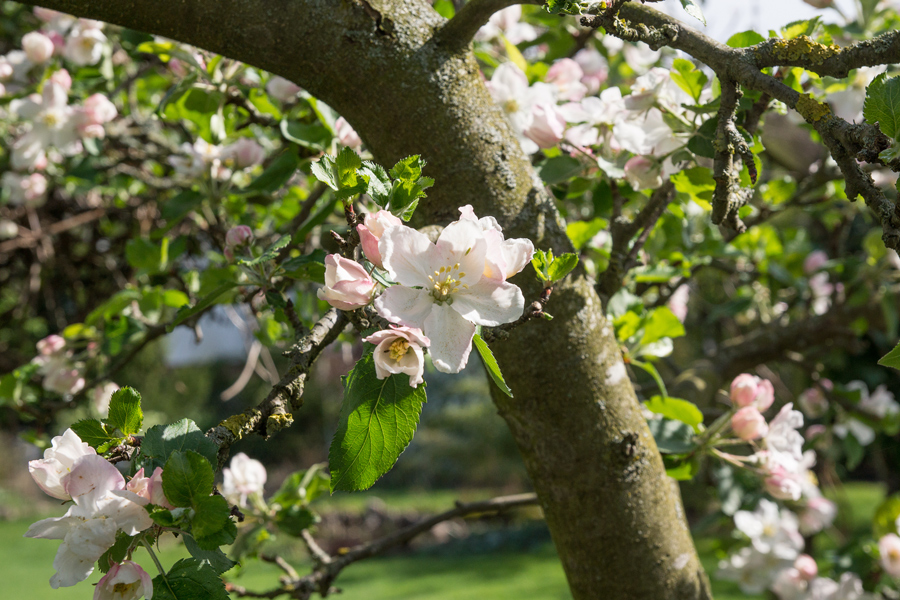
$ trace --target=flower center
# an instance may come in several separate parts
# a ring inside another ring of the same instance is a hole
[[[408,352],[410,344],[406,339],[397,339],[389,346],[389,353],[391,360],[398,361]]]
[[[461,279],[467,275],[463,272],[459,272],[460,264],[457,263],[451,267],[441,267],[439,271],[434,271],[434,276],[429,276],[429,280],[433,283],[432,295],[437,303],[441,304],[446,301],[452,305],[452,299],[451,295],[459,290]],[[468,289],[468,285],[464,285],[460,286],[464,289]]]
[[[113,592],[119,597],[130,597],[141,582],[139,581],[128,583],[116,583],[113,587]]]
[[[42,120],[47,127],[54,128],[61,123],[62,119],[61,119],[59,114],[55,111],[48,111],[44,113]]]
[[[520,108],[517,100],[513,99],[509,99],[504,103],[503,107],[504,111],[508,114],[518,112]]]
[[[900,549],[895,548],[888,550],[888,557],[891,563],[900,562]]]
[[[763,535],[767,537],[774,537],[777,532],[777,528],[771,524],[767,524],[763,529]]]

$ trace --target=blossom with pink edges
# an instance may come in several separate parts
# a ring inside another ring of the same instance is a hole
[[[394,374],[404,373],[409,376],[409,385],[414,388],[424,381],[423,377],[424,369],[424,349],[430,345],[430,340],[424,335],[420,329],[402,326],[393,326],[389,329],[379,331],[367,337],[364,341],[377,345],[373,353],[377,379],[384,379]]]

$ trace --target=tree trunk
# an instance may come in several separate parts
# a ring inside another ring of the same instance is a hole
[[[573,250],[552,202],[484,84],[470,47],[436,42],[433,36],[445,22],[424,0],[160,0],[42,0],[43,6],[173,38],[251,64],[288,78],[331,105],[355,127],[378,161],[388,166],[406,155],[420,153],[429,162],[425,172],[437,181],[420,210],[433,222],[448,222],[458,217],[457,207],[472,203],[478,215],[495,215],[509,237],[527,237],[557,253]],[[556,318],[552,321],[531,322],[513,332],[508,341],[495,344],[498,358],[515,398],[495,395],[496,404],[515,437],[539,497],[575,599],[699,599],[711,596],[685,521],[677,485],[666,477],[659,452],[642,416],[614,335],[595,290],[578,270],[554,290],[548,309]],[[528,298],[536,298],[539,288],[528,272],[516,278]]]

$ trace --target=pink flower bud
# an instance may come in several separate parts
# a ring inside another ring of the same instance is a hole
[[[821,390],[817,388],[808,388],[799,395],[797,401],[802,411],[809,417],[814,419],[823,416],[828,408],[828,402]]]
[[[837,514],[837,507],[835,503],[823,497],[819,496],[810,499],[805,508],[799,513],[799,527],[801,532],[805,535],[811,535],[819,532],[831,525]]]
[[[335,131],[339,141],[343,145],[354,149],[358,148],[362,145],[362,141],[357,133],[343,117],[339,117],[335,123]]]
[[[265,151],[255,140],[248,138],[242,138],[224,149],[223,158],[234,160],[234,165],[239,169],[246,169],[262,163],[266,155]]]
[[[101,125],[114,119],[118,113],[116,107],[107,97],[102,94],[97,93],[90,96],[83,102],[84,115],[88,123]]]
[[[800,574],[801,578],[807,581],[811,581],[818,575],[818,569],[816,561],[810,556],[806,554],[802,554],[794,561],[794,567],[798,572]]]
[[[233,247],[239,246],[249,242],[253,239],[253,233],[249,226],[240,225],[230,229],[226,235],[226,245]]]
[[[589,47],[578,51],[573,58],[582,69],[584,74],[580,80],[587,88],[587,94],[596,94],[608,77],[608,63],[601,53],[594,48]]]
[[[420,329],[403,326],[393,326],[389,329],[380,331],[364,339],[363,341],[378,345],[373,353],[377,379],[385,379],[393,374],[404,373],[409,376],[409,385],[414,388],[423,381],[424,365],[424,357],[423,348],[430,346],[430,341]]]
[[[555,146],[563,139],[566,126],[565,118],[555,105],[540,103],[534,105],[531,110],[532,123],[524,133],[541,148],[550,148]]]
[[[768,426],[765,419],[756,407],[752,406],[747,406],[739,410],[733,415],[731,423],[734,431],[737,436],[743,440],[748,441],[761,438],[768,432]]]
[[[803,267],[805,274],[809,275],[817,271],[823,267],[828,260],[827,254],[824,251],[816,250],[808,254],[804,262]]]
[[[52,74],[49,79],[51,81],[58,85],[67,92],[70,91],[72,84],[72,79],[70,73],[65,69],[59,69]]]
[[[799,500],[802,494],[802,487],[797,478],[780,466],[774,466],[764,481],[764,485],[767,492],[776,499],[787,500]]]
[[[111,567],[104,577],[96,584],[93,600],[137,600],[142,597],[153,598],[153,586],[151,577],[138,564],[126,560],[119,564],[111,561]]]
[[[284,78],[279,76],[275,76],[266,84],[266,91],[274,98],[282,102],[285,102],[295,97],[301,91],[300,87]]]
[[[385,210],[381,210],[373,214],[367,214],[365,218],[364,223],[357,226],[357,231],[360,237],[361,245],[366,258],[371,262],[380,268],[383,268],[382,259],[379,247],[379,241],[384,232],[390,227],[402,225],[402,220]]]
[[[46,62],[52,57],[54,50],[54,45],[52,40],[41,32],[33,31],[24,35],[22,39],[22,47],[27,57],[32,63],[40,65]]]
[[[557,89],[558,98],[562,100],[577,101],[581,100],[587,94],[587,86],[582,83],[584,73],[579,63],[572,59],[568,58],[563,58],[554,62],[546,74],[545,81],[554,85]]]
[[[344,258],[336,253],[326,256],[325,288],[317,290],[317,296],[331,305],[342,310],[353,310],[367,305],[372,301],[375,290],[375,283],[363,267],[354,261]]]
[[[812,441],[821,436],[827,433],[827,428],[823,425],[819,424],[815,424],[808,427],[804,435],[805,439],[808,441]]]
[[[64,338],[58,335],[52,334],[37,342],[36,346],[39,353],[44,356],[50,356],[58,353],[64,349],[66,343]]]
[[[744,407],[753,404],[762,412],[768,409],[774,401],[774,389],[771,383],[767,380],[763,380],[755,376],[746,373],[738,376],[734,379],[731,385],[731,401],[736,406]]]
[[[880,539],[878,544],[880,556],[880,562],[885,572],[892,577],[896,578],[900,578],[900,538],[895,534],[887,534]]]

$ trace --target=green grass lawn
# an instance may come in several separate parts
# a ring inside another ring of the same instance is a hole
[[[484,550],[447,552],[425,550],[360,562],[348,568],[336,582],[343,592],[338,598],[349,600],[467,600],[475,598],[491,600],[564,600],[570,598],[563,573],[551,543],[523,544],[521,550],[510,549],[510,543],[494,554]],[[100,578],[96,571],[88,581],[71,588],[52,590],[47,582],[53,573],[52,561],[58,541],[22,539],[31,521],[0,521],[0,564],[5,575],[3,597],[30,600],[88,600],[93,594],[92,585]],[[883,491],[876,486],[856,484],[847,486],[841,499],[848,510],[842,516],[851,528],[860,529],[868,528],[874,509],[883,497]],[[280,572],[272,565],[252,560],[234,582],[251,590],[263,591],[275,587]],[[450,496],[422,494],[412,498],[380,496],[391,505],[398,499],[403,507],[443,509],[450,503]],[[732,583],[712,579],[716,600],[750,600]],[[166,568],[188,553],[171,539],[160,548],[159,557]],[[710,545],[699,539],[698,546],[704,566],[712,576],[715,572],[718,559],[709,549]],[[139,551],[135,557],[149,573],[156,572],[146,552]],[[356,506],[359,501],[349,498],[338,500],[347,504],[346,509]],[[305,566],[295,560],[295,565],[302,574]]]

